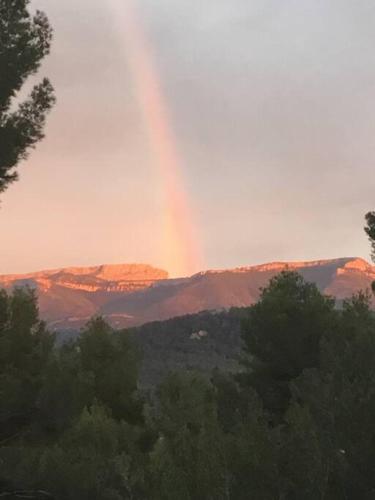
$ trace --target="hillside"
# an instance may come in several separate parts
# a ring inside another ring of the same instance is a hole
[[[37,290],[39,301],[40,314],[52,327],[56,325],[81,325],[93,315],[97,314],[103,305],[116,298],[123,297],[136,291],[150,287],[156,282],[168,278],[168,272],[143,264],[121,264],[117,265],[105,265],[90,267],[74,267],[49,270],[20,275],[0,275],[0,287],[7,289],[17,286],[29,286]]]
[[[265,287],[271,277],[287,268],[296,270],[302,274],[306,280],[316,283],[321,291],[334,296],[339,300],[349,297],[358,290],[368,288],[375,277],[375,268],[362,259],[348,258],[312,262],[290,263],[274,263],[231,270],[203,272],[182,280],[168,280],[157,283],[148,289],[133,293],[125,297],[119,297],[105,304],[101,309],[101,313],[110,318],[120,314],[126,315],[128,319],[124,326],[140,324],[156,320],[162,320],[186,314],[190,314],[205,310],[218,310],[231,307],[242,307],[251,305],[259,299],[260,288]]]
[[[260,288],[265,286],[271,277],[287,268],[297,270],[308,280],[316,283],[321,291],[334,296],[339,300],[349,297],[358,290],[368,288],[375,277],[375,267],[360,258],[341,258],[337,259],[306,262],[278,262],[255,266],[233,269],[201,272],[190,277],[175,279],[167,279],[167,272],[145,265],[124,265],[101,266],[86,268],[68,268],[23,275],[0,276],[0,286],[8,288],[27,284],[37,289],[41,315],[54,329],[79,328],[93,315],[101,314],[115,327],[130,327],[207,310],[217,311],[228,308],[249,306],[258,299]]]
[[[207,375],[211,375],[213,370],[219,369],[225,372],[236,372],[240,369],[239,361],[241,353],[241,319],[246,316],[248,308],[233,308],[228,311],[213,313],[205,311],[196,314],[183,316],[159,322],[149,323],[131,330],[134,340],[138,346],[142,357],[140,380],[141,385],[148,388],[157,386],[169,372],[184,370],[196,370]]]

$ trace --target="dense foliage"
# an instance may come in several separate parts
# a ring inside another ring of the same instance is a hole
[[[43,136],[43,130],[47,113],[51,108],[54,102],[54,96],[52,87],[48,79],[44,79],[34,86],[28,98],[21,103],[17,96],[27,79],[39,69],[41,62],[50,49],[52,31],[45,14],[39,11],[32,17],[28,10],[29,0],[0,0],[0,192],[4,191],[10,183],[17,179],[17,173],[15,169],[21,160],[25,158],[30,150]]]
[[[140,383],[143,388],[148,388],[160,384],[170,371],[193,370],[200,372],[209,378],[213,369],[217,368],[224,371],[237,372],[240,367],[239,362],[242,344],[241,337],[241,323],[248,313],[248,308],[232,308],[227,311],[204,311],[163,321],[150,323],[131,329],[137,345],[142,354],[142,363],[140,373]]]
[[[375,259],[375,212],[368,212],[366,215],[366,222],[365,231],[368,237],[371,244],[372,250],[372,258]]]
[[[374,498],[375,428],[372,419],[375,409],[375,320],[366,294],[360,294],[345,303],[342,310],[335,309],[333,300],[322,295],[314,285],[307,283],[296,273],[287,271],[274,278],[263,292],[258,303],[247,309],[243,325],[242,371],[234,374],[213,369],[210,377],[185,369],[169,374],[152,394],[141,393],[137,384],[141,360],[132,333],[114,331],[100,318],[93,319],[78,338],[56,348],[52,337],[38,317],[36,298],[33,290],[17,289],[10,294],[0,293],[0,465],[0,491],[13,493],[7,498],[20,498],[14,491],[27,490],[28,498],[81,499],[184,499],[188,500],[247,499],[322,499],[326,500]]]

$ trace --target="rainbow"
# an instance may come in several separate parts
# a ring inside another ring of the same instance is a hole
[[[199,270],[203,265],[193,214],[183,180],[182,160],[179,155],[176,138],[172,129],[167,107],[153,52],[139,18],[135,4],[132,0],[109,0],[117,27],[119,36],[124,47],[142,112],[149,143],[162,182],[164,205],[164,212],[162,252],[161,260],[165,263],[173,276],[183,276]]]

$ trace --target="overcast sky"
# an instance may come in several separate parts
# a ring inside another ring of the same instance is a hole
[[[138,0],[139,15],[151,43],[183,164],[183,173],[195,220],[206,268],[232,267],[276,260],[300,260],[349,256],[369,257],[369,247],[362,229],[365,211],[375,208],[375,3],[371,0]],[[56,88],[58,103],[50,117],[44,140],[20,169],[20,181],[3,194],[0,215],[1,252],[0,273],[21,272],[51,267],[127,262],[146,262],[168,268],[160,245],[161,180],[153,163],[121,35],[108,0],[33,0],[32,4],[46,11],[55,30],[53,49],[39,76],[48,75]]]

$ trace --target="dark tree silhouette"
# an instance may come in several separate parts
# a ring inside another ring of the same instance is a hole
[[[366,223],[365,231],[368,236],[371,243],[372,251],[372,258],[375,262],[375,211],[371,211],[373,212],[368,212],[365,217],[366,221],[367,225]]]
[[[375,262],[375,211],[371,211],[373,212],[368,212],[365,217],[366,221],[365,231],[370,241],[372,250],[371,256],[373,261]],[[375,294],[375,281],[373,282],[372,283],[372,290]]]
[[[53,89],[48,79],[44,79],[38,84],[34,86],[28,98],[21,102],[17,97],[27,78],[37,72],[44,57],[49,53],[52,36],[52,30],[45,14],[38,10],[33,17],[28,10],[29,0],[0,0],[0,192],[4,191],[18,177],[15,169],[21,160],[25,159],[30,151],[43,137],[43,131],[47,113],[53,105],[55,100]]]

